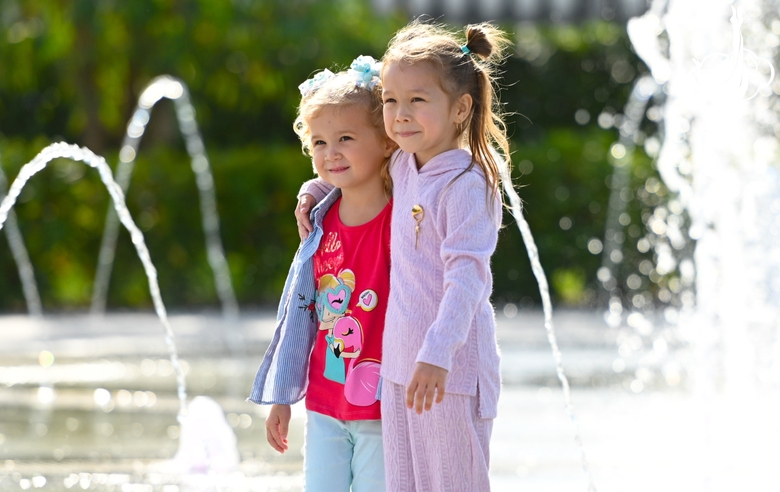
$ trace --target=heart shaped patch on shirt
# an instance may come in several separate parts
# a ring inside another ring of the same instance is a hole
[[[371,311],[377,306],[378,302],[378,297],[375,291],[368,289],[363,291],[360,295],[358,305],[360,307],[365,311]]]

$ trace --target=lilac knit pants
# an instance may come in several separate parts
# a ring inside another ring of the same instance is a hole
[[[488,471],[489,463],[489,444],[493,423],[493,419],[480,419],[478,415],[478,398],[456,394],[446,394],[441,404],[434,404],[432,410],[419,415],[405,407],[405,387],[383,380],[381,404],[387,492],[486,492],[490,490]]]

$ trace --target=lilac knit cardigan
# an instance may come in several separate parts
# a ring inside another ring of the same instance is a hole
[[[394,203],[391,227],[391,263],[390,290],[383,342],[382,376],[391,382],[406,385],[410,379],[416,362],[426,362],[449,370],[445,392],[478,396],[481,418],[495,418],[500,387],[499,353],[496,339],[494,312],[489,300],[492,289],[490,258],[495,249],[502,215],[500,199],[488,195],[484,175],[477,166],[464,173],[471,161],[471,154],[462,148],[438,154],[418,171],[415,156],[399,150],[393,155],[390,170],[394,188]],[[312,194],[318,202],[330,188],[322,182],[315,179],[305,184],[300,192]],[[415,205],[422,206],[424,213],[417,232],[412,210]]]

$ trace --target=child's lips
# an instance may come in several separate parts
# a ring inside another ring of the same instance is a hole
[[[400,131],[396,133],[399,137],[406,138],[410,137],[417,134],[419,132],[415,131]]]
[[[340,166],[342,167],[337,167],[329,169],[328,172],[336,174],[341,173],[349,169],[348,166]]]

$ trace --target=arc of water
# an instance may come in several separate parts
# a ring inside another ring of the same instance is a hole
[[[168,320],[166,309],[161,298],[156,269],[153,264],[142,233],[133,220],[126,205],[123,191],[113,178],[111,170],[103,157],[97,156],[88,149],[64,143],[55,143],[45,148],[31,161],[22,167],[4,199],[0,203],[0,230],[7,220],[14,204],[23,188],[30,178],[45,168],[50,161],[57,158],[66,158],[84,163],[97,170],[110,195],[119,219],[129,232],[148,279],[149,287],[157,315],[164,327],[165,340],[176,375],[178,395],[180,402],[179,419],[186,414],[186,386],[184,374],[179,362],[172,329]]]
[[[213,178],[203,142],[196,123],[194,110],[185,84],[180,80],[165,74],[155,78],[142,92],[126,133],[120,152],[115,180],[126,194],[128,189],[140,143],[150,118],[153,106],[163,98],[171,99],[175,105],[178,124],[191,159],[191,167],[195,175],[200,197],[202,224],[206,241],[207,258],[214,275],[217,292],[221,303],[223,316],[228,319],[235,319],[238,315],[238,306],[231,280],[229,269],[220,237],[219,220],[217,212]],[[91,307],[91,313],[100,314],[105,312],[107,292],[114,260],[118,230],[117,218],[113,208],[109,207],[98,262]]]
[[[12,209],[9,213],[6,221],[7,225],[5,232],[12,254],[17,266],[29,314],[33,317],[42,317],[42,304],[34,275],[34,271],[18,225],[16,215]],[[6,195],[7,185],[7,177],[0,166],[0,200],[4,199]]]
[[[525,245],[534,275],[537,281],[542,299],[545,328],[556,366],[556,373],[561,383],[564,397],[565,409],[574,429],[574,438],[580,455],[582,467],[587,479],[589,492],[596,492],[590,472],[583,441],[579,429],[571,397],[570,385],[562,361],[562,355],[557,343],[552,317],[552,307],[548,282],[543,268],[540,262],[538,250],[529,226],[523,216],[521,200],[513,186],[508,166],[502,157],[496,153],[495,155],[500,163],[501,179],[506,194],[510,202],[511,212],[516,221]]]

